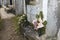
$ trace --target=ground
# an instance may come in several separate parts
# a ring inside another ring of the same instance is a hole
[[[0,14],[1,18],[3,21],[2,25],[3,23],[3,28],[0,32],[0,40],[23,40],[23,37],[22,39],[20,34],[20,36],[16,34],[14,27],[14,23],[12,22],[11,18],[15,16],[14,14],[10,13],[8,14],[5,10],[5,8],[0,8]]]

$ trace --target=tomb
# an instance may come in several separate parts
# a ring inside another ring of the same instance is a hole
[[[0,0],[0,9],[2,6],[2,0]]]
[[[3,4],[6,5],[6,3],[8,3],[8,5],[14,5],[14,8],[15,8],[16,12],[17,15],[24,14],[24,13],[27,14],[27,19],[31,23],[33,22],[33,20],[35,20],[36,19],[36,14],[39,14],[41,10],[43,12],[44,18],[43,19],[44,22],[46,20],[47,21],[47,26],[46,26],[46,29],[45,32],[46,32],[46,37],[47,39],[46,40],[50,40],[51,39],[51,40],[54,39],[54,37],[56,37],[56,34],[58,36],[58,40],[59,40],[59,36],[60,36],[59,32],[60,33],[60,30],[59,30],[60,29],[59,26],[60,26],[60,9],[59,8],[60,8],[60,1],[59,0],[58,1],[57,0],[14,0],[12,1],[12,0],[9,0],[8,2],[6,0],[3,0],[3,2],[1,2],[2,0],[0,0],[0,5],[2,5]],[[34,37],[36,38],[36,34],[33,33],[37,33],[34,30],[30,28],[30,26],[27,27],[27,28],[24,28],[24,30],[26,30],[27,32],[24,32],[26,34],[31,37],[32,34],[34,34],[35,36]],[[30,30],[32,30],[31,32]],[[27,30],[26,29],[27,29]],[[30,34],[31,33],[31,34]],[[58,35],[57,34],[58,34]]]
[[[25,0],[15,0],[15,4],[16,14],[17,15],[25,13]]]
[[[42,11],[42,2],[43,1],[39,0],[39,4],[32,5],[28,5],[27,3],[27,13],[28,21],[31,22],[35,19],[36,19],[36,14],[39,14],[40,11]]]
[[[57,17],[58,19],[57,14],[58,14],[57,11],[58,5],[57,4],[57,0],[50,0],[48,1],[48,5],[47,18],[47,25],[46,30],[47,40],[57,40],[56,38],[57,36],[56,37],[57,34],[57,30],[58,26],[57,23],[58,25],[57,19],[58,21]]]

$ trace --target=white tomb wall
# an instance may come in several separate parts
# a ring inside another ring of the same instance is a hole
[[[25,5],[25,0],[15,0],[15,5],[16,13],[17,15],[25,13],[24,12],[25,7],[24,9],[25,6],[24,3]]]
[[[27,18],[29,22],[31,22],[36,19],[36,14],[37,14],[41,13],[39,12],[42,11],[42,1],[40,0],[38,0],[39,3],[35,5],[27,5]]]
[[[0,5],[2,5],[2,0],[0,0]]]
[[[51,37],[56,36],[57,30],[57,14],[56,16],[57,12],[57,0],[48,0],[48,8],[47,19],[47,23],[46,32],[47,36]]]

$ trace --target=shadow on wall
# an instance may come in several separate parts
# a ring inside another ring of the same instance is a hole
[[[10,0],[10,5],[12,5],[12,0]]]
[[[29,5],[30,0],[25,0],[27,6],[28,3]]]
[[[57,14],[56,13],[57,17],[57,25],[58,29],[57,27],[57,33],[59,33],[60,25],[60,3],[58,3]]]
[[[2,5],[0,5],[0,8],[2,8]]]

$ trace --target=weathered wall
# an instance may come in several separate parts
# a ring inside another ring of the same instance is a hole
[[[7,0],[7,4],[10,5],[10,0]],[[14,0],[12,0],[12,1],[13,1]]]
[[[10,3],[10,0],[3,0],[2,3],[2,5],[6,5]]]
[[[27,5],[27,11],[28,21],[31,22],[35,19],[36,19],[36,14],[38,14],[41,10],[42,12],[42,0],[38,0],[39,3],[35,4],[37,5]]]
[[[2,0],[0,0],[0,5],[2,5]]]
[[[3,0],[3,5],[6,5],[7,4],[7,0]]]
[[[59,31],[57,35],[57,40],[60,40],[60,28]]]
[[[48,4],[48,0],[43,0],[43,5],[42,3],[43,7],[43,8],[44,20],[47,20],[47,12]]]
[[[49,0],[48,3],[48,8],[47,19],[48,25],[47,23],[46,32],[47,36],[53,38],[55,35],[56,37],[57,29],[57,14],[56,16],[57,12],[57,6],[58,8],[57,4],[57,0]]]
[[[58,0],[58,5],[57,16],[58,21],[57,22],[58,29],[57,40],[60,40],[60,0]]]
[[[24,5],[25,1],[23,0],[16,0],[15,3],[15,7],[17,16],[19,14],[25,13],[24,12]]]
[[[57,25],[59,29],[60,27],[60,0],[58,0],[58,4],[57,13],[57,20],[58,18]]]

